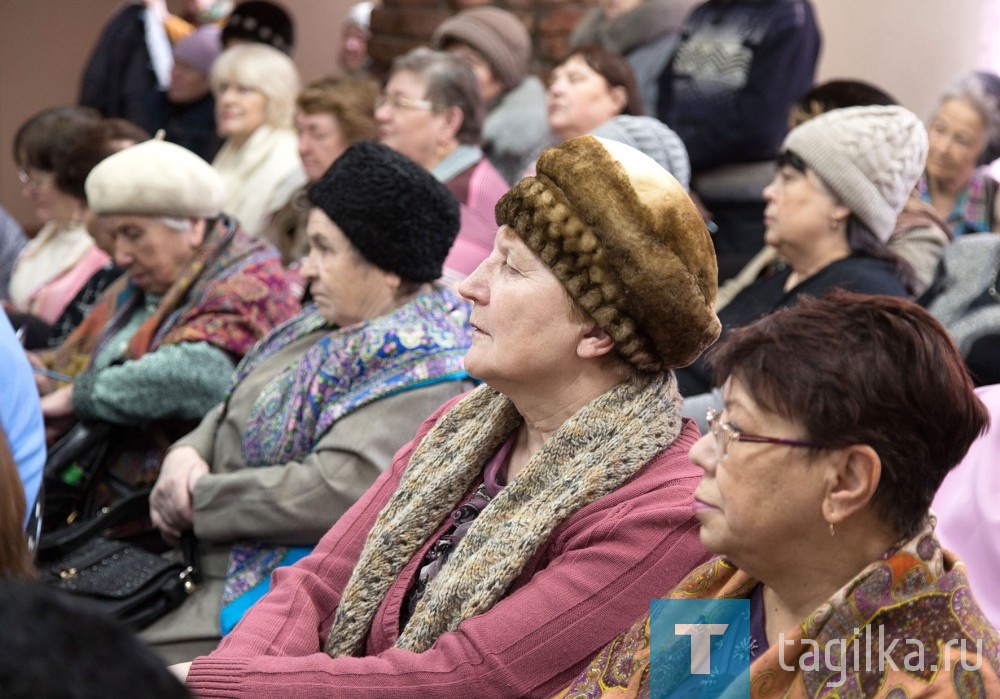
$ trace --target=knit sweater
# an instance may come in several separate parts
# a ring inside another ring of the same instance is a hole
[[[631,617],[648,612],[648,600],[705,557],[691,511],[692,493],[701,473],[685,456],[699,435],[692,423],[685,424],[678,438],[621,487],[569,516],[538,549],[503,599],[486,612],[462,622],[456,631],[444,633],[430,649],[420,654],[395,648],[405,596],[429,547],[450,524],[446,520],[411,559],[391,585],[376,614],[365,645],[365,657],[331,658],[321,652],[343,591],[374,521],[397,487],[415,448],[451,403],[426,421],[412,442],[399,452],[392,466],[322,540],[313,554],[298,564],[274,573],[271,593],[258,603],[212,655],[195,660],[188,677],[189,688],[199,697],[381,697],[547,697],[567,682]]]
[[[657,116],[681,136],[687,148],[694,173],[728,163],[743,163],[774,159],[786,132],[790,106],[811,88],[821,43],[811,4],[806,0],[709,0],[691,11],[675,54],[661,76]]]

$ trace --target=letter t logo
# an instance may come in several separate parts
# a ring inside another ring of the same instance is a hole
[[[723,635],[728,627],[728,624],[675,624],[675,634],[691,636],[691,674],[706,675],[711,673],[711,637],[715,635]]]

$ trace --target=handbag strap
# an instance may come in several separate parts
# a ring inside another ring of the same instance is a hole
[[[123,522],[142,516],[148,511],[149,488],[135,492],[98,511],[93,517],[84,519],[61,529],[45,533],[41,537],[38,544],[38,553],[42,556],[59,553],[78,546],[88,539]]]

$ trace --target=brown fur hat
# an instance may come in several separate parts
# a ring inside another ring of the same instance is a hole
[[[720,335],[720,323],[713,310],[717,291],[717,264],[712,242],[700,214],[682,186],[653,160],[625,144],[583,135],[543,152],[536,165],[537,175],[520,180],[496,205],[497,224],[510,226],[559,278],[571,296],[613,340],[620,356],[641,371],[652,372],[687,366]]]

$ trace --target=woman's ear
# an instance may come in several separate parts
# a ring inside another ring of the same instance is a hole
[[[840,449],[838,456],[830,465],[831,470],[823,505],[823,514],[827,522],[837,524],[855,513],[867,508],[873,499],[881,477],[881,461],[876,451],[868,445],[860,444]]]
[[[617,114],[623,114],[629,102],[628,93],[625,87],[621,86],[615,86],[610,88],[610,93],[611,99],[617,110]]]
[[[207,236],[207,221],[203,218],[192,218],[189,238],[194,248],[199,248],[204,242]]]
[[[456,138],[463,124],[464,118],[461,108],[455,106],[447,108],[440,113],[444,118],[445,129],[448,140]]]
[[[587,320],[584,331],[578,343],[577,353],[580,358],[587,359],[600,357],[611,353],[614,347],[614,342],[606,332],[602,329],[592,320]]]

